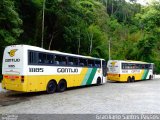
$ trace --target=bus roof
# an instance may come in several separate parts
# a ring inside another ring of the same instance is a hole
[[[19,46],[26,49],[31,50],[39,51],[43,52],[52,53],[66,55],[70,56],[79,57],[91,59],[103,60],[105,59],[99,58],[88,56],[81,55],[68,53],[62,52],[55,50],[46,50],[46,49],[35,46],[20,44],[20,45],[16,45],[6,46],[7,47],[14,47],[12,48]]]
[[[134,63],[147,64],[154,64],[152,63],[141,61],[129,60],[111,60],[109,61],[114,61],[127,63]]]

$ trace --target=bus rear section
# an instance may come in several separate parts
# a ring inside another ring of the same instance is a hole
[[[2,82],[2,87],[3,89],[19,91],[25,91],[26,89],[24,81],[23,71],[22,67],[24,63],[23,58],[23,45],[12,45],[14,46],[9,46],[5,48],[3,57],[2,70],[3,79]]]
[[[107,75],[107,80],[117,81],[121,81],[120,76],[120,72],[121,66],[120,65],[120,61],[116,60],[109,60],[107,64],[107,70],[108,68]]]

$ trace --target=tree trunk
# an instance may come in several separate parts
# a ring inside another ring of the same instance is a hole
[[[54,38],[55,38],[57,32],[53,32],[49,43],[48,50],[51,50],[51,46]]]
[[[80,39],[81,41],[80,36],[80,30],[79,30],[78,43],[78,54],[80,54],[80,46],[81,42]]]

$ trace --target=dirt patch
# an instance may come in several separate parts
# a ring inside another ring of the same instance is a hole
[[[11,93],[0,93],[0,106],[7,106],[16,104],[22,102],[29,100],[29,98],[25,97],[21,96],[23,97],[19,96],[16,96],[19,94]]]
[[[23,102],[31,100],[32,98],[40,95],[47,94],[44,92],[37,92],[33,93],[35,92],[31,93],[24,93],[9,91],[5,92],[0,93],[0,106],[7,106],[12,105]]]

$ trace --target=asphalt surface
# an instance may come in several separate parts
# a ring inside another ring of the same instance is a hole
[[[160,79],[155,79],[153,80],[141,81],[133,83],[128,83],[108,82],[103,85],[99,86],[81,87],[69,89],[62,93],[46,94],[45,92],[31,93],[22,93],[9,91],[0,93],[0,113],[3,114],[9,113],[7,114],[111,114],[109,113],[116,114],[118,113],[123,114],[151,114],[160,113]]]

